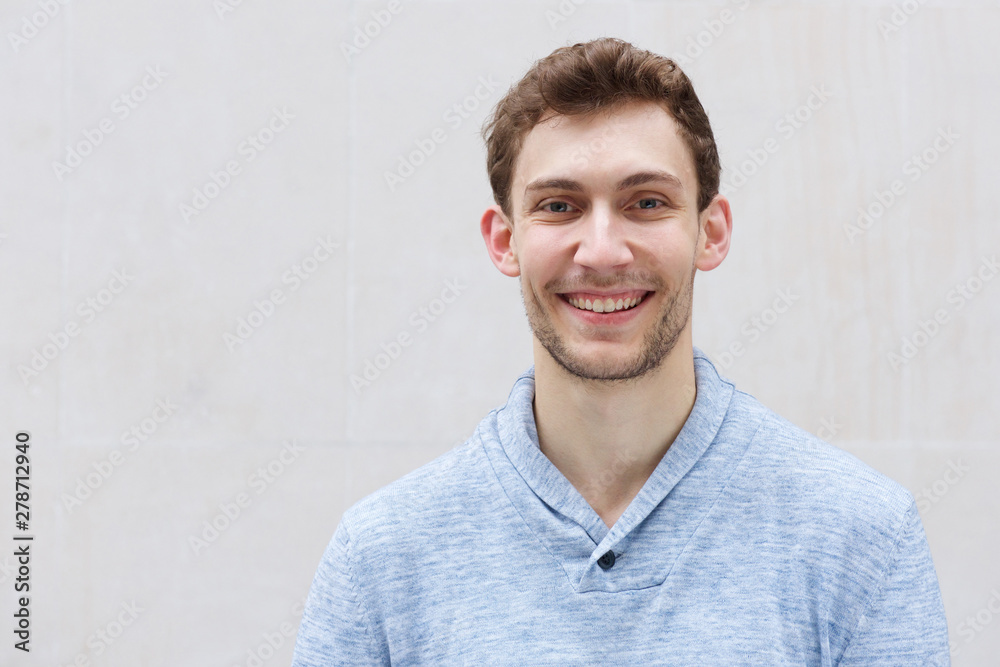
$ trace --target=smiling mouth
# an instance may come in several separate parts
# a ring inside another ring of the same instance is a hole
[[[605,297],[601,295],[567,294],[559,294],[561,298],[577,309],[591,311],[597,313],[610,313],[634,308],[647,296],[652,293],[647,291],[632,291],[627,293],[609,295]]]

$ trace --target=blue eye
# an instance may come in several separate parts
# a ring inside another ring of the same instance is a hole
[[[561,206],[566,207],[570,206],[565,202],[557,201],[555,202],[551,202],[547,204],[543,205],[543,209],[547,208],[551,206]],[[557,210],[547,209],[551,212],[556,213],[561,213],[568,212],[569,209]]]
[[[646,198],[639,200],[639,208],[648,209],[655,208],[657,203],[659,203],[659,200],[651,198]],[[644,202],[648,202],[653,204],[653,206],[644,206],[640,205]]]

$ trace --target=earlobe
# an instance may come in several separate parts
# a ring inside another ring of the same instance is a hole
[[[481,220],[481,233],[486,244],[488,253],[495,266],[505,275],[515,277],[521,275],[512,236],[512,224],[508,221],[501,208],[497,205],[492,205],[484,213]]]
[[[716,268],[724,259],[728,253],[732,229],[732,221],[730,205],[727,199],[721,194],[717,194],[706,208],[699,216],[699,223],[701,227],[695,265],[697,269],[707,271]]]

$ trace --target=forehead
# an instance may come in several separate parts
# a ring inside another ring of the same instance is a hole
[[[674,174],[682,181],[686,196],[695,196],[696,180],[692,154],[679,135],[677,124],[665,108],[652,102],[635,102],[609,112],[603,110],[586,116],[552,115],[535,126],[525,138],[516,164],[512,187],[514,202],[522,202],[526,185],[540,178],[569,178],[596,189],[610,186],[633,172],[661,170]]]

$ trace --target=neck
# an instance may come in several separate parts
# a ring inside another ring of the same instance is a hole
[[[624,382],[584,380],[568,373],[535,339],[535,394],[533,406],[540,449],[576,488],[610,528],[638,493],[682,428],[693,407],[696,394],[692,346],[688,329],[658,367],[638,378]]]

